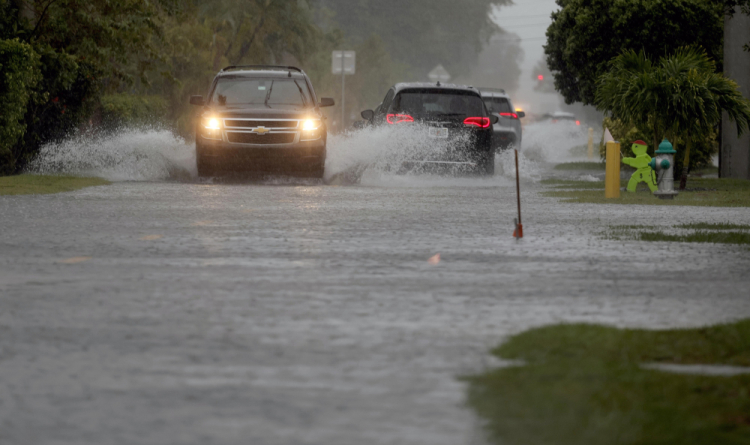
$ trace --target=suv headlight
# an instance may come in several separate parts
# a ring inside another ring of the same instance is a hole
[[[300,140],[305,141],[317,140],[321,137],[321,133],[322,121],[319,119],[306,119],[301,122],[301,128],[302,132]]]
[[[220,121],[216,118],[209,118],[205,120],[205,125],[204,123],[205,128],[213,130],[217,130],[220,129]]]
[[[203,117],[201,120],[201,133],[204,138],[210,139],[221,140],[221,123],[220,119],[213,117]]]
[[[307,119],[302,122],[302,127],[303,131],[310,131],[317,130],[322,124],[321,120],[319,119]]]

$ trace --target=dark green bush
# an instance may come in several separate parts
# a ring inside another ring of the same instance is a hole
[[[150,96],[125,94],[103,95],[100,100],[101,106],[101,126],[106,129],[114,129],[122,127],[135,126],[149,126],[160,123],[164,120],[168,112],[168,105],[167,101],[164,97],[151,95]]]
[[[22,154],[16,149],[16,144],[26,131],[26,124],[24,120],[27,111],[27,107],[33,95],[33,90],[41,79],[40,62],[40,56],[34,52],[31,46],[21,42],[17,38],[12,40],[0,40],[0,104],[3,104],[0,108],[0,175],[12,172],[16,169],[16,164]]]

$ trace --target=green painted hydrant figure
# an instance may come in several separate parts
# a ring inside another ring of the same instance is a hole
[[[628,183],[627,192],[635,192],[638,184],[644,181],[652,193],[656,191],[657,187],[654,176],[653,171],[649,165],[652,159],[647,153],[647,145],[643,140],[638,140],[633,143],[631,148],[636,157],[634,158],[627,157],[622,159],[623,163],[637,169],[632,175]]]

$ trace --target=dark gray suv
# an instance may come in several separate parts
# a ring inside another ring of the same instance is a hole
[[[498,119],[488,114],[478,90],[470,86],[454,85],[443,85],[439,83],[398,83],[389,90],[380,106],[375,110],[366,110],[361,113],[368,125],[401,127],[414,129],[412,135],[427,141],[427,145],[444,148],[428,153],[420,153],[418,157],[404,162],[402,169],[406,171],[447,172],[469,172],[490,176],[494,174],[494,152],[491,146],[492,126]],[[412,137],[406,144],[415,142]]]
[[[508,94],[503,89],[480,88],[482,98],[488,111],[493,115],[498,117],[498,122],[493,125],[493,129],[492,146],[496,152],[502,151],[512,147],[520,150],[522,141],[522,125],[520,119],[526,116],[523,111],[516,111]]]
[[[229,171],[249,173],[292,174],[319,178],[323,177],[326,157],[327,127],[320,108],[334,105],[333,99],[323,98],[319,103],[308,76],[299,68],[284,66],[229,66],[218,73],[213,82],[207,100],[200,96],[191,97],[191,104],[204,107],[196,131],[196,157],[199,176],[212,176]]]

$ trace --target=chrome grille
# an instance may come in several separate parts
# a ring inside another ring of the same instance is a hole
[[[296,133],[272,133],[261,135],[253,133],[231,132],[227,132],[227,140],[232,143],[255,144],[261,145],[284,144],[292,143],[295,141]]]
[[[259,127],[270,128],[282,128],[284,129],[297,128],[299,120],[274,120],[242,119],[225,119],[224,124],[226,128],[255,128]]]

